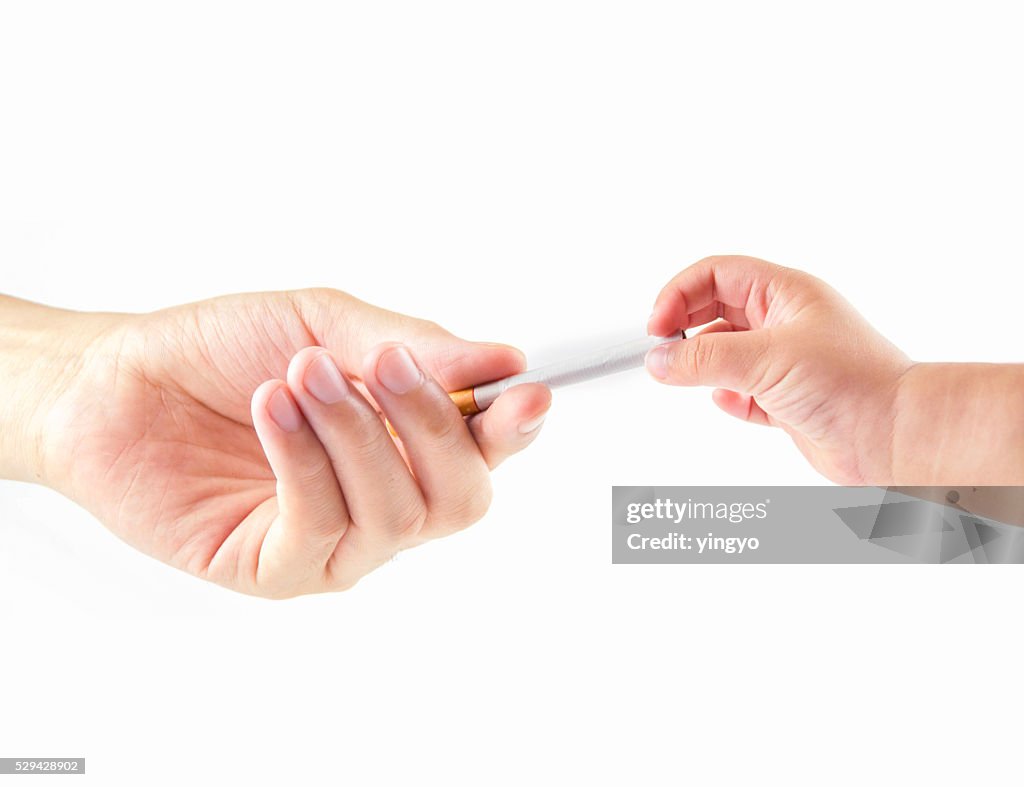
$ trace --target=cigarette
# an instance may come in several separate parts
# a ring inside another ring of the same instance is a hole
[[[464,416],[473,415],[487,409],[503,392],[514,386],[526,383],[542,383],[554,388],[575,384],[643,366],[646,353],[654,347],[686,338],[683,330],[666,337],[651,336],[600,350],[474,387],[453,392],[449,394]]]

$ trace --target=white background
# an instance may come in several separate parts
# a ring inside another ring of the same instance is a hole
[[[0,20],[0,289],[12,294],[73,308],[139,311],[234,291],[331,285],[390,308],[430,318],[469,338],[511,341],[539,362],[586,344],[641,334],[657,290],[676,271],[708,253],[748,253],[806,269],[833,283],[881,330],[916,359],[1018,361],[1022,198],[1021,30],[1010,3],[861,3],[844,10],[820,3],[547,3],[3,3]],[[71,503],[44,489],[0,483],[0,756],[87,756],[90,784],[702,783],[707,784],[1019,783],[1021,573],[1016,568],[611,566],[608,522],[611,484],[823,484],[782,434],[733,421],[713,407],[708,391],[663,389],[638,373],[560,393],[537,445],[496,472],[493,511],[471,531],[402,555],[349,593],[274,603],[237,595],[179,573],[129,549]]]

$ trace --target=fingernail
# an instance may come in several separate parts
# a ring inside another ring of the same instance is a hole
[[[408,393],[421,385],[424,378],[408,350],[403,346],[396,346],[385,351],[378,360],[377,369],[377,375],[379,382],[392,393],[400,395]]]
[[[664,346],[657,346],[649,351],[645,360],[645,364],[648,371],[651,375],[658,379],[665,379],[668,373],[667,364],[667,358],[668,348]]]
[[[544,423],[547,413],[545,413],[520,423],[518,429],[521,434],[529,434],[537,430]]]
[[[266,409],[272,420],[283,430],[287,432],[297,432],[302,424],[301,415],[291,396],[284,387],[280,387],[267,401]]]
[[[322,353],[310,363],[303,379],[303,384],[310,394],[322,403],[327,404],[333,404],[344,398],[348,392],[348,385],[337,366],[329,354]]]

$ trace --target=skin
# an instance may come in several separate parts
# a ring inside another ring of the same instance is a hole
[[[485,413],[464,421],[445,393],[518,372],[525,366],[521,353],[506,346],[466,342],[430,323],[381,310],[334,290],[230,296],[144,315],[86,314],[59,310],[0,296],[0,373],[7,387],[0,401],[0,477],[44,483],[80,503],[126,541],[169,564],[236,590],[271,597],[344,589],[402,549],[460,530],[483,516],[490,499],[489,470],[533,441],[551,399],[545,386],[527,385],[510,389]],[[814,467],[836,483],[888,485],[1024,485],[1024,365],[915,363],[870,327],[837,292],[808,274],[748,257],[710,257],[684,270],[661,291],[648,327],[656,335],[707,326],[684,341],[651,350],[646,367],[665,385],[714,385],[717,406],[744,421],[783,428]],[[325,394],[324,381],[334,374],[344,383]],[[387,434],[385,415],[401,438]]]
[[[720,256],[704,259],[676,275],[659,293],[648,327],[650,334],[666,336],[677,329],[708,326],[690,339],[652,350],[647,359],[649,373],[664,384],[715,386],[713,399],[723,411],[748,422],[782,428],[817,471],[839,484],[904,485],[1024,485],[1024,364],[915,363],[872,328],[835,290],[811,275],[750,257]]]
[[[48,485],[81,504],[124,540],[153,557],[234,590],[274,598],[345,589],[403,549],[458,531],[481,518],[491,502],[489,471],[534,440],[551,400],[548,388],[535,384],[507,391],[486,412],[465,421],[445,392],[523,371],[525,358],[513,347],[460,340],[435,324],[379,309],[335,290],[306,291],[235,295],[146,314],[87,314],[59,310],[0,296],[0,371],[10,387],[0,406],[0,476]],[[387,389],[387,381],[402,382],[400,394]],[[389,435],[384,417],[394,426],[399,438]]]

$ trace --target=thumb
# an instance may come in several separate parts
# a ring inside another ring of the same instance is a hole
[[[435,334],[429,330],[404,339],[398,334],[389,341],[404,341],[410,348],[425,370],[447,391],[454,391],[506,377],[522,372],[526,366],[525,356],[520,350],[508,345],[486,342],[474,342],[461,339],[434,325],[439,333]]]
[[[771,359],[769,329],[746,331],[714,331],[697,334],[692,337],[653,348],[646,356],[646,368],[653,377],[666,384],[684,386],[712,386],[751,395],[761,393],[770,382]]]

